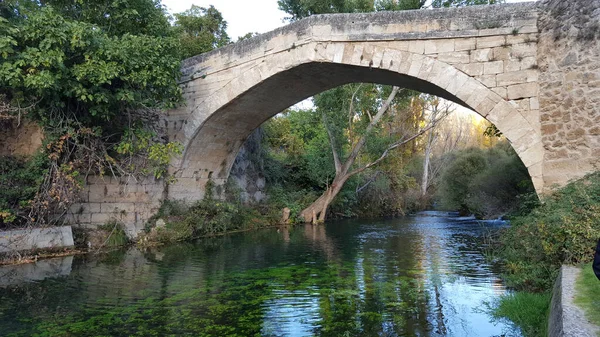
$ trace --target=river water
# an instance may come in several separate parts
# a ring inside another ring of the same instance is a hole
[[[493,322],[487,311],[486,303],[492,303],[506,291],[495,269],[485,260],[484,237],[503,224],[440,216],[437,212],[389,220],[355,220],[330,223],[324,226],[301,226],[288,229],[270,229],[145,250],[130,249],[101,256],[87,255],[47,261],[23,267],[0,268],[0,336],[357,336],[519,336],[505,322]]]

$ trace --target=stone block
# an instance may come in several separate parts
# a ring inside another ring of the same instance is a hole
[[[472,79],[467,75],[461,72],[458,72],[448,86],[445,88],[449,93],[454,94],[458,93],[459,89],[468,81]]]
[[[479,76],[483,75],[483,63],[471,63],[467,64],[459,64],[455,65],[455,67],[470,76]]]
[[[458,39],[455,39],[454,48],[455,51],[465,51],[472,50],[476,49],[476,38],[462,38]]]
[[[521,70],[521,62],[517,60],[505,60],[504,63],[504,72],[507,73],[516,72],[520,70]]]
[[[63,226],[65,227],[42,228],[34,228],[30,229],[6,231],[0,232],[0,253],[4,253],[40,249],[48,249],[72,247],[74,244],[71,227],[69,226]]]
[[[487,87],[490,88],[496,87],[497,86],[496,79],[496,75],[485,75],[481,76],[477,76],[476,79],[478,80]]]
[[[409,52],[419,54],[424,54],[425,48],[425,42],[421,40],[413,40],[409,41]]]
[[[539,110],[540,106],[539,103],[539,99],[536,97],[531,97],[529,103],[530,101],[530,110]]]
[[[491,62],[487,62],[483,63],[484,67],[484,73],[485,75],[498,74],[503,72],[504,65],[504,61],[495,61]]]
[[[476,47],[477,45],[477,49],[481,49],[488,48],[498,47],[502,46],[506,44],[506,40],[505,36],[488,36],[484,37],[478,37]]]
[[[491,48],[486,48],[488,49],[480,49],[474,50],[470,52],[470,61],[471,63],[482,62],[487,62],[493,59],[493,52]]]
[[[507,99],[508,95],[507,94],[507,89],[504,87],[494,87],[496,88],[492,88],[492,90],[504,99]]]
[[[424,44],[424,54],[434,54],[452,52],[454,51],[454,40],[448,39],[441,39],[437,40],[426,40]]]
[[[407,73],[408,75],[416,77],[418,74],[424,61],[424,57],[418,54],[414,54],[411,59],[410,66]]]
[[[514,100],[522,98],[535,97],[539,94],[539,87],[538,83],[531,83],[519,84],[508,86],[508,99]]]
[[[458,51],[460,52],[456,52],[442,53],[437,55],[438,60],[446,63],[455,64],[468,64],[470,61],[470,57],[468,52],[464,51]]]
[[[524,43],[526,44],[521,44],[513,45],[511,48],[511,54],[513,58],[537,57],[537,44],[529,43]]]
[[[502,61],[509,60],[511,57],[510,49],[505,46],[501,46],[503,47],[494,47],[492,51],[494,60]]]
[[[525,83],[529,82],[533,82],[537,80],[537,72],[530,70],[522,70],[518,71],[510,72],[498,74],[496,77],[498,87],[499,86],[505,86]]]
[[[421,79],[427,79],[432,71],[433,71],[433,65],[438,62],[436,60],[429,57],[424,57],[423,62],[418,74],[417,77]]]
[[[97,224],[101,225],[115,219],[114,214],[108,213],[96,213],[91,215],[91,220],[89,221],[93,224]]]

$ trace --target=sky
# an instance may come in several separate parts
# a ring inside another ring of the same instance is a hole
[[[250,32],[264,33],[286,24],[282,19],[287,15],[278,9],[277,0],[162,0],[162,3],[168,7],[170,13],[177,13],[182,12],[190,8],[194,4],[198,6],[205,7],[212,5],[221,12],[228,24],[228,34],[232,40],[236,41],[238,37],[243,36]],[[507,0],[507,2],[524,2],[530,0]]]

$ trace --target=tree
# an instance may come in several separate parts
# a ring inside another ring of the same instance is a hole
[[[421,198],[424,200],[427,196],[428,189],[431,185],[436,172],[435,168],[431,164],[431,158],[433,154],[434,147],[443,136],[440,132],[438,128],[428,131],[424,152],[423,169],[423,173],[421,181]],[[430,112],[430,119],[435,120],[442,115],[448,115],[452,112],[450,102],[441,103],[439,98],[433,98],[431,97],[423,102],[428,105],[423,108]],[[449,138],[447,133],[444,141]],[[443,143],[447,145],[447,142]]]
[[[180,150],[177,144],[167,142],[157,124],[159,109],[175,107],[181,101],[181,91],[177,83],[180,71],[179,45],[159,1],[147,0],[73,1],[49,0],[50,1],[3,1],[0,22],[0,93],[12,114],[25,116],[44,126],[47,144],[45,148],[49,170],[31,206],[30,222],[41,222],[57,208],[64,211],[73,200],[79,185],[77,176],[107,171],[117,174],[153,174],[159,178],[165,172],[171,154]]]
[[[426,2],[425,0],[278,0],[279,9],[291,15],[285,19],[293,22],[312,15],[319,14],[346,13],[360,13],[386,10],[384,11],[415,9],[422,8]]]
[[[184,12],[174,15],[176,19],[175,26],[181,42],[183,58],[187,58],[207,52],[216,48],[222,47],[231,42],[226,32],[227,27],[227,23],[223,18],[222,14],[213,6],[206,8],[193,5],[190,9]]]
[[[326,112],[322,113],[323,120],[329,140],[335,169],[335,175],[331,183],[319,198],[301,212],[301,217],[307,222],[325,221],[328,207],[341,190],[350,177],[376,166],[385,160],[391,152],[405,144],[409,143],[435,126],[444,115],[438,116],[412,134],[402,134],[389,137],[387,144],[380,146],[381,150],[375,158],[359,165],[355,165],[359,155],[374,132],[392,105],[400,89],[394,86],[384,102],[380,102],[378,110],[374,114],[367,110],[363,110],[363,117],[368,115],[368,123],[366,118],[359,119],[359,123],[366,123],[366,127],[360,133],[351,128],[356,116],[354,109],[354,101],[357,97],[358,89],[352,96],[348,113],[349,129],[345,131],[351,136],[357,134],[356,141],[350,139],[351,145],[348,155],[344,158],[340,155],[340,144],[336,139],[335,130],[341,130],[330,125],[328,121],[328,116]],[[331,102],[323,98],[329,96],[325,95],[315,101],[318,107]]]

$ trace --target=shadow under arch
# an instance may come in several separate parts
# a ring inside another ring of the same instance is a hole
[[[209,103],[201,109],[197,106],[188,119],[198,119],[199,111],[208,116],[192,130],[188,129],[180,132],[176,138],[184,141],[185,151],[175,170],[175,178],[183,178],[184,189],[203,188],[208,180],[213,180],[217,185],[225,183],[235,159],[246,138],[265,121],[294,104],[321,92],[344,84],[361,82],[393,85],[439,96],[471,109],[495,125],[507,138],[529,171],[537,191],[541,192],[541,173],[533,170],[541,165],[542,158],[537,158],[535,135],[539,133],[515,107],[479,81],[448,64],[423,55],[392,50],[393,58],[382,57],[377,67],[373,66],[373,60],[329,60],[317,55],[299,61],[294,57],[283,58],[279,55],[277,62],[264,59],[259,67],[241,73],[237,78],[214,93]],[[187,193],[188,199],[200,199],[204,193]],[[197,182],[190,185],[189,181]]]

